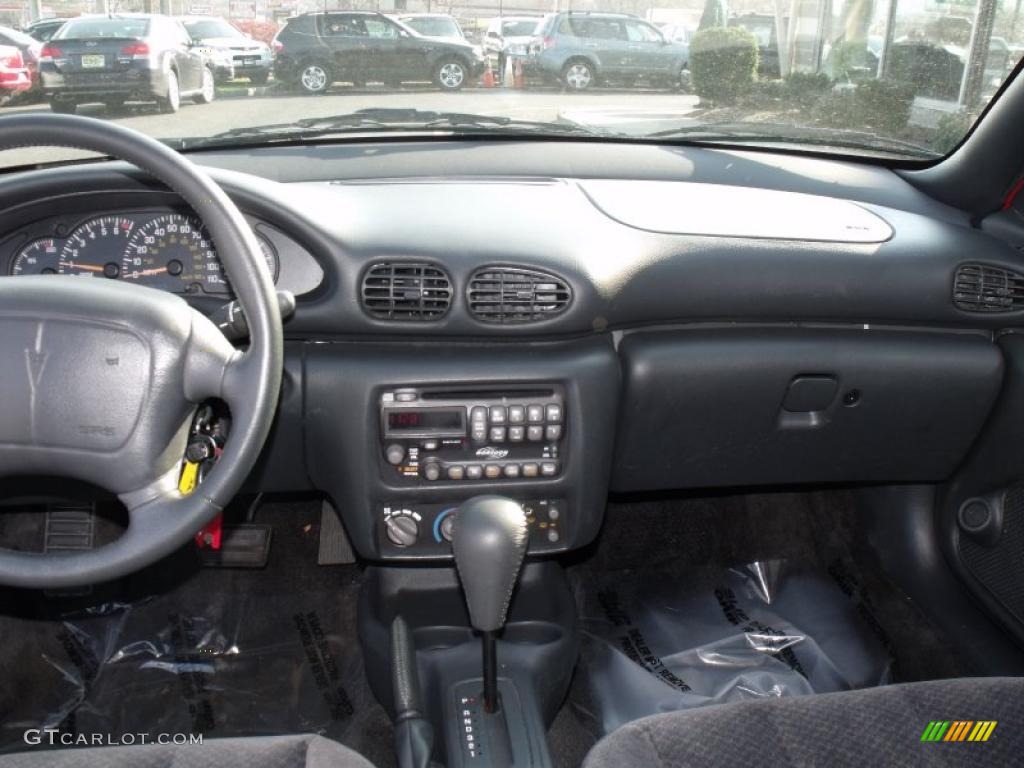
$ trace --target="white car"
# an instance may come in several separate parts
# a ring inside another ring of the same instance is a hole
[[[205,50],[205,55],[212,65],[218,80],[229,80],[238,77],[247,77],[254,85],[261,85],[267,82],[273,65],[273,58],[269,46],[246,35],[223,18],[210,16],[184,16],[179,19],[197,45]]]
[[[498,65],[499,71],[504,71],[506,56],[525,56],[538,24],[542,21],[542,17],[536,16],[505,16],[495,18],[490,21],[484,35],[483,42],[483,49],[486,55],[496,54],[498,58]]]
[[[458,22],[453,16],[446,14],[416,13],[395,15],[391,17],[411,28],[422,36],[436,38],[466,42],[466,36]]]

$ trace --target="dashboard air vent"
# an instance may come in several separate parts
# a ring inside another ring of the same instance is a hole
[[[374,265],[367,271],[362,284],[362,300],[365,311],[372,317],[383,320],[404,321],[437,320],[444,316],[450,307],[452,292],[450,279],[443,269],[431,264],[389,262]]]
[[[973,263],[959,265],[957,269],[954,284],[954,303],[961,310],[972,312],[984,312],[989,313],[1018,311],[1024,309],[1024,275],[1003,268]]]
[[[478,320],[489,323],[515,324],[541,321],[555,316],[566,310],[571,300],[571,289],[566,281],[551,274],[527,269],[508,267],[488,267],[475,271],[470,280],[468,290],[469,310]]]

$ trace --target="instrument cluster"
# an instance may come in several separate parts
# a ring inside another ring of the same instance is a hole
[[[175,293],[199,295],[230,295],[232,291],[221,262],[210,237],[198,218],[181,213],[150,211],[102,215],[87,219],[69,228],[62,237],[58,231],[54,236],[31,237],[19,245],[10,262],[9,275],[58,274],[93,278],[125,280]],[[273,281],[277,281],[280,265],[274,245],[262,234],[254,232]]]

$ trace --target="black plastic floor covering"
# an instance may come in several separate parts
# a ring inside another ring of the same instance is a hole
[[[50,726],[71,734],[196,733],[217,737],[317,732],[351,746],[380,766],[393,765],[392,734],[388,719],[367,688],[355,625],[356,598],[361,577],[357,566],[316,567],[319,508],[318,503],[264,505],[259,520],[274,525],[270,564],[263,570],[198,569],[194,553],[185,552],[118,585],[87,596],[42,602],[27,593],[8,595],[0,620],[0,751],[18,751],[25,728]]]

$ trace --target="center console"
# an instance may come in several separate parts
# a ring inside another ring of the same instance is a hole
[[[451,561],[451,515],[462,501],[481,494],[498,494],[522,503],[528,515],[529,555],[552,554],[587,545],[600,529],[610,473],[620,376],[619,363],[610,339],[604,336],[558,342],[405,344],[342,342],[306,344],[304,355],[304,393],[306,462],[312,485],[330,494],[354,549],[365,559],[380,561]]]

